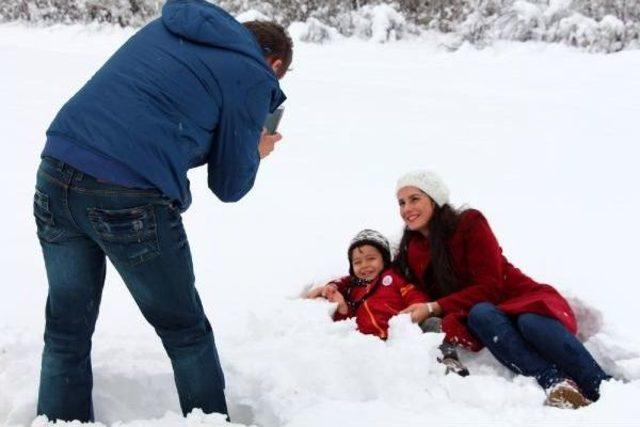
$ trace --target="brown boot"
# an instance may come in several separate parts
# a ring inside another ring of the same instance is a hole
[[[587,406],[592,403],[591,401],[584,396],[575,382],[569,379],[566,379],[546,389],[547,397],[544,403],[547,406],[568,409],[575,409]]]

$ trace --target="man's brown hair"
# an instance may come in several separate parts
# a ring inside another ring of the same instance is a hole
[[[278,73],[277,77],[280,78],[285,74],[291,65],[293,54],[293,44],[292,40],[284,28],[280,25],[274,22],[256,20],[256,21],[245,22],[244,25],[249,29],[256,39],[263,51],[265,57],[269,58],[282,60],[283,64],[282,68]]]

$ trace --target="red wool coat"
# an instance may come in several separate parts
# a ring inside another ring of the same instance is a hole
[[[342,320],[348,318],[355,317],[359,332],[376,335],[386,340],[389,320],[409,305],[428,301],[426,295],[391,269],[386,269],[374,281],[365,286],[352,286],[352,276],[347,276],[332,282],[337,285],[339,291],[347,299],[349,294],[351,301],[360,301],[372,288],[376,289],[364,299],[354,310],[350,307],[347,315],[342,315],[335,311],[334,320]],[[351,286],[351,293],[347,291]]]
[[[526,313],[534,313],[557,319],[572,333],[576,334],[577,328],[575,316],[567,301],[551,286],[537,283],[507,261],[487,221],[479,211],[470,209],[462,214],[457,228],[448,243],[453,267],[463,287],[461,290],[437,300],[443,311],[443,329],[449,342],[457,343],[476,351],[483,347],[472,335],[466,325],[466,318],[469,311],[475,304],[482,302],[490,302],[508,315],[516,315]],[[408,243],[408,263],[415,277],[422,278],[430,262],[430,250],[427,238],[417,234]]]

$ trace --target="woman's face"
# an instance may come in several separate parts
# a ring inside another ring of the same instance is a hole
[[[384,269],[384,261],[380,252],[373,246],[365,244],[352,250],[351,257],[351,262],[354,274],[358,278],[370,281],[376,278]]]
[[[419,189],[412,186],[408,186],[400,189],[397,194],[400,211],[400,214],[406,225],[410,230],[420,232],[426,235],[428,228],[428,224],[433,214],[435,205],[431,198]]]

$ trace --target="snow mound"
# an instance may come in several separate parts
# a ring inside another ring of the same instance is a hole
[[[195,205],[184,217],[193,251],[199,292],[214,328],[227,383],[231,419],[235,424],[266,427],[385,426],[422,426],[426,423],[513,426],[635,425],[640,414],[640,360],[635,325],[638,288],[633,281],[639,232],[634,215],[640,206],[636,194],[639,178],[636,122],[640,92],[636,71],[640,65],[638,52],[630,51],[615,55],[588,55],[560,46],[504,43],[481,51],[467,47],[450,55],[422,41],[380,44],[349,40],[320,47],[302,43],[296,46],[297,70],[284,80],[288,112],[282,127],[287,143],[263,165],[254,191],[241,203],[226,206],[212,201],[204,167],[190,173]],[[394,181],[403,171],[432,166],[450,178],[458,201],[485,211],[510,258],[534,277],[565,283],[580,324],[581,339],[615,380],[603,385],[601,401],[577,412],[543,407],[544,395],[533,379],[512,375],[486,351],[460,354],[472,374],[466,378],[446,374],[435,358],[441,335],[420,333],[404,316],[393,320],[388,342],[357,333],[354,321],[332,322],[331,303],[290,298],[306,280],[346,271],[345,246],[353,232],[368,226],[389,234],[402,228],[393,196]],[[30,209],[35,172],[46,128],[57,110],[133,32],[129,30],[80,27],[26,28],[18,24],[0,25],[0,49],[4,57],[0,93],[7,107],[0,119],[10,160],[0,171],[3,181],[15,185],[5,196],[3,242],[0,269],[3,273],[0,302],[0,426],[29,426],[34,423],[47,283]],[[181,417],[170,364],[159,342],[113,269],[109,269],[93,349],[95,418],[104,426],[221,424],[221,417],[192,415],[191,422]],[[607,194],[607,204],[596,201],[599,194]]]
[[[567,298],[576,316],[578,323],[578,337],[601,365],[606,372],[625,382],[640,379],[640,345],[633,340],[623,337],[615,330],[607,326],[602,311],[575,296]]]
[[[236,424],[227,424],[223,417],[195,412],[184,420],[179,414],[170,366],[157,341],[130,337],[104,336],[95,338],[97,342],[109,342],[108,346],[94,353],[96,417],[104,424],[122,427],[259,425],[268,427],[285,426],[324,426],[346,419],[359,426],[420,425],[422,409],[427,407],[434,423],[453,423],[473,419],[507,425],[508,420],[525,412],[532,416],[531,425],[545,424],[551,419],[568,419],[565,412],[542,407],[543,394],[533,379],[514,375],[498,363],[486,349],[478,353],[461,352],[461,357],[472,373],[466,378],[444,374],[445,368],[436,361],[443,334],[423,334],[404,314],[391,320],[389,341],[358,333],[353,319],[333,323],[330,315],[335,306],[323,300],[290,299],[278,302],[270,302],[239,319],[235,329],[221,327],[217,338],[227,382],[227,395],[231,418]],[[9,425],[29,425],[35,406],[37,384],[35,378],[39,361],[39,346],[37,340],[25,341],[17,336],[7,342],[5,335],[0,361],[2,384],[7,385],[0,397],[2,415]],[[613,381],[603,386],[603,398],[595,405],[570,418],[571,426],[589,420],[590,413],[602,421],[613,407],[619,408],[618,399],[640,392],[640,356],[617,345],[619,341],[602,329],[589,338],[587,345],[599,361],[623,382]],[[38,417],[31,427],[43,427],[48,424],[45,417]],[[591,319],[597,317],[585,307],[576,311]],[[628,408],[618,415],[623,418],[630,413]],[[62,426],[75,426],[79,423],[61,423]],[[502,408],[498,414],[488,408]]]
[[[200,410],[196,409],[185,418],[180,414],[172,412],[167,412],[162,418],[147,420],[140,420],[124,423],[115,423],[113,427],[173,427],[177,426],[194,427],[241,427],[244,425],[228,422],[223,414],[205,414]],[[51,426],[62,427],[77,427],[81,426],[104,427],[105,425],[101,423],[81,423],[77,421],[51,423],[45,416],[40,416],[35,419],[30,427],[47,427]]]
[[[533,379],[515,375],[499,364],[486,349],[478,353],[462,352],[461,357],[471,371],[471,376],[464,378],[453,375],[444,375],[444,367],[436,361],[443,334],[423,334],[405,314],[391,320],[389,341],[358,333],[353,319],[334,323],[329,316],[335,305],[322,300],[290,300],[270,309],[259,310],[248,317],[242,330],[247,333],[225,336],[226,361],[224,368],[229,382],[229,397],[237,409],[242,407],[242,418],[234,417],[237,421],[268,426],[290,426],[323,425],[339,421],[341,413],[368,414],[357,425],[394,425],[394,419],[404,420],[411,426],[411,414],[427,406],[436,421],[449,422],[468,420],[472,413],[485,420],[494,418],[486,408],[505,407],[505,415],[497,418],[505,423],[511,415],[535,406],[543,413],[541,406],[544,395]],[[618,378],[638,389],[637,369],[640,358],[637,354],[621,348],[606,331],[600,330],[586,342],[596,358]],[[619,390],[620,384],[614,381],[604,387]],[[610,396],[604,396],[597,406],[605,405]],[[598,317],[585,308],[586,318]]]

